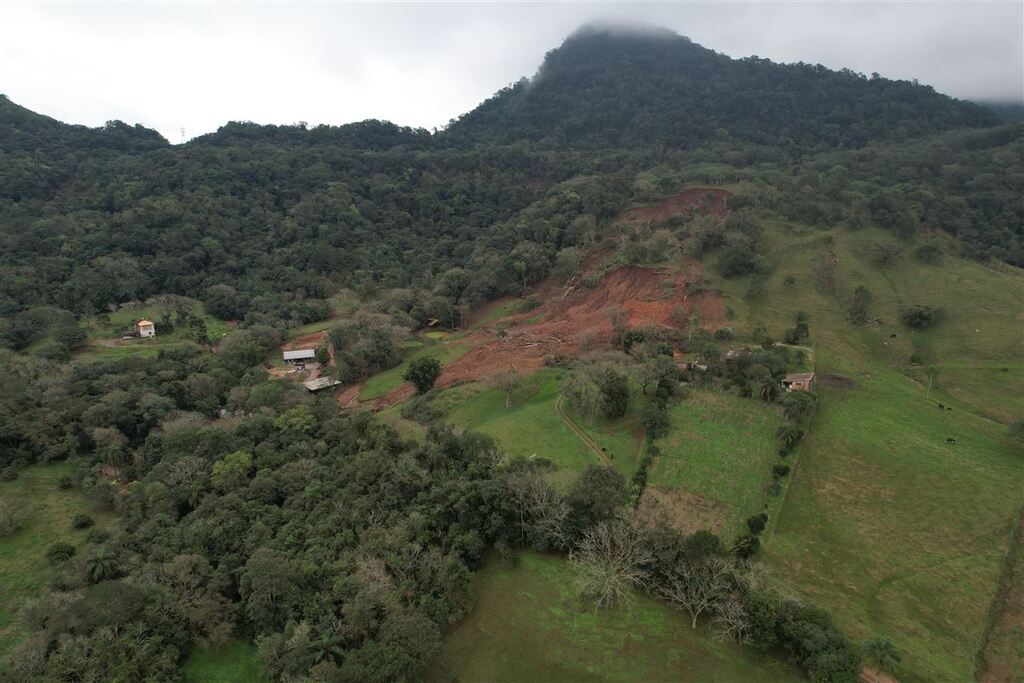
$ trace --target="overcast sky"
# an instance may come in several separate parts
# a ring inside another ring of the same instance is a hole
[[[0,6],[0,91],[21,105],[67,122],[96,126],[115,118],[156,128],[172,142],[212,131],[229,120],[281,123],[340,124],[374,117],[426,128],[440,127],[521,76],[533,75],[545,55],[583,22],[622,19],[660,24],[734,58],[755,55],[783,62],[801,61],[929,83],[941,92],[967,99],[1024,100],[1024,1],[1005,2],[827,3],[664,3],[643,5],[603,3],[409,4],[25,4]]]

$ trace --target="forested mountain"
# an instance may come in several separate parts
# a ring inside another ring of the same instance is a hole
[[[732,140],[795,152],[862,147],[871,141],[900,140],[957,127],[993,126],[998,120],[990,110],[941,95],[928,86],[860,74],[847,70],[836,72],[819,65],[801,64],[783,65],[755,57],[733,60],[667,30],[586,27],[569,37],[561,47],[549,53],[536,76],[505,89],[453,123],[446,133],[455,139],[482,142],[536,141],[550,146],[603,148],[659,145],[672,148],[693,148],[715,139]]]

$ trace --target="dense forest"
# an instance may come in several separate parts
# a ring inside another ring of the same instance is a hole
[[[616,248],[625,262],[644,264],[671,252],[698,258],[714,252],[722,279],[761,272],[759,210],[819,228],[882,228],[925,260],[948,248],[967,258],[1024,266],[1024,124],[1001,122],[990,110],[943,96],[927,86],[810,65],[728,58],[672,33],[632,33],[590,28],[576,33],[549,54],[536,77],[516,83],[434,134],[374,120],[340,127],[268,126],[239,122],[175,147],[151,130],[114,121],[97,130],[60,123],[0,97],[0,421],[0,477],[12,480],[29,464],[69,459],[77,475],[63,482],[118,516],[110,529],[94,531],[84,552],[58,542],[47,551],[58,577],[21,615],[30,633],[10,655],[7,680],[174,680],[190,646],[238,637],[254,642],[264,669],[276,680],[416,681],[447,629],[472,606],[471,578],[488,551],[526,548],[563,553],[593,575],[590,592],[598,605],[633,587],[712,621],[720,637],[786,656],[816,681],[853,681],[862,655],[824,612],[761,592],[751,567],[766,520],[753,517],[739,539],[645,523],[634,508],[646,469],[629,481],[610,467],[590,466],[561,491],[545,480],[545,462],[506,458],[489,437],[454,432],[414,399],[408,413],[429,426],[424,443],[267,373],[260,364],[292,328],[331,317],[330,297],[344,287],[360,297],[360,311],[333,326],[334,376],[349,384],[400,364],[402,338],[429,323],[454,330],[481,304],[510,293],[521,295],[553,273],[572,278],[587,254]],[[613,414],[628,401],[627,365],[653,393],[642,425],[652,437],[665,430],[678,376],[667,341],[650,330],[617,330],[615,354],[574,367],[562,389],[578,407]],[[176,325],[197,330],[190,344],[146,356],[76,361],[86,341],[85,322],[156,296],[193,299],[231,330],[215,341],[182,308]],[[687,378],[777,404],[787,421],[780,431],[782,457],[800,440],[814,410],[811,399],[777,397],[779,380],[796,362],[760,329],[754,348],[726,369],[706,332],[686,340],[712,364],[707,376]],[[615,222],[621,212],[686,186],[732,186],[726,215],[687,215],[658,230]],[[806,342],[808,322],[798,318],[785,342]],[[621,564],[609,568],[609,547]]]

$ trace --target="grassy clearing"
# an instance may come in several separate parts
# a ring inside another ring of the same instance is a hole
[[[330,329],[337,320],[350,316],[358,307],[359,303],[357,295],[349,290],[343,290],[327,299],[331,311],[329,317],[324,320],[312,322],[304,325],[289,329],[286,334],[286,339],[289,340]]]
[[[746,518],[761,511],[772,479],[770,468],[777,459],[778,446],[775,431],[783,422],[776,407],[764,402],[706,390],[693,390],[685,400],[670,407],[671,431],[657,443],[662,454],[654,463],[649,480],[652,485],[682,488],[711,501],[721,519],[708,519],[710,528],[716,528],[729,534],[740,528]]]
[[[573,568],[561,558],[522,552],[516,564],[492,558],[476,577],[474,610],[446,637],[440,654],[429,669],[426,680],[438,683],[450,681],[530,681],[589,682],[604,681],[751,682],[803,681],[800,675],[780,661],[759,655],[750,650],[718,642],[706,628],[692,629],[686,616],[641,595],[629,606],[599,612],[579,601]]]
[[[270,680],[261,674],[257,664],[255,649],[251,644],[239,641],[233,641],[223,645],[207,648],[196,647],[190,653],[184,665],[184,675],[186,683],[263,683]]]
[[[420,344],[416,345],[417,349],[408,355],[400,365],[378,374],[368,380],[359,395],[359,401],[368,401],[381,397],[404,382],[403,376],[410,363],[417,358],[426,357],[436,358],[443,366],[456,360],[466,353],[469,349],[466,345],[457,343],[439,342],[424,346]]]
[[[137,320],[146,319],[156,323],[156,337],[149,341],[182,341],[190,338],[190,331],[187,324],[176,324],[172,330],[161,329],[161,316],[167,313],[176,319],[176,310],[173,306],[158,304],[124,307],[116,311],[106,314],[107,320],[102,320],[96,315],[83,320],[89,339],[118,338],[126,331],[130,331]],[[226,335],[230,329],[227,323],[206,313],[198,302],[189,309],[189,313],[202,318],[206,324],[208,337],[214,340]]]
[[[458,428],[480,432],[493,437],[508,455],[525,457],[538,456],[551,460],[560,469],[556,479],[566,484],[574,478],[575,473],[596,462],[596,458],[585,445],[558,416],[554,407],[558,392],[559,371],[546,369],[525,378],[513,398],[511,407],[506,409],[504,392],[481,384],[458,387],[443,393],[439,398],[439,405],[448,411],[448,420]]]
[[[63,462],[46,465],[37,465],[23,469],[16,481],[0,482],[0,499],[25,511],[25,519],[20,529],[11,535],[0,538],[0,603],[0,652],[5,652],[18,636],[13,619],[22,602],[38,593],[53,578],[52,570],[44,555],[52,543],[63,542],[77,545],[80,553],[90,530],[72,530],[70,522],[77,513],[89,513],[96,521],[96,527],[101,528],[112,518],[111,514],[96,511],[89,506],[80,490],[60,491],[57,486],[60,477],[72,474],[73,470],[69,464]]]
[[[851,390],[825,390],[817,426],[801,448],[800,459],[768,547],[767,558],[782,585],[828,608],[854,636],[886,635],[903,650],[907,680],[958,681],[970,679],[972,663],[995,589],[1014,511],[1019,504],[1020,460],[1005,435],[989,421],[964,410],[940,411],[924,399],[924,388],[894,372],[878,371]]]
[[[549,459],[560,469],[555,479],[565,485],[574,478],[575,474],[598,461],[595,455],[558,415],[555,408],[561,371],[546,368],[525,378],[513,397],[511,407],[505,408],[505,392],[480,384],[457,387],[442,393],[437,404],[447,411],[451,423],[462,429],[473,430],[492,436],[509,455],[526,457],[537,456]],[[623,419],[611,421],[573,416],[577,422],[605,452],[618,469],[627,477],[631,476],[637,465],[640,443],[638,431],[640,411],[635,404]]]
[[[785,499],[767,534],[766,559],[779,585],[828,609],[854,638],[886,635],[904,652],[901,681],[970,681],[974,658],[983,632],[1024,482],[1020,454],[1006,435],[1006,423],[1022,414],[1021,369],[1022,343],[1021,270],[993,268],[947,256],[939,266],[916,263],[905,245],[902,261],[888,268],[879,268],[868,259],[872,242],[893,239],[880,231],[822,231],[775,223],[767,231],[773,248],[767,259],[774,271],[766,277],[717,282],[742,327],[762,325],[778,338],[799,309],[808,313],[818,373],[840,373],[856,382],[850,389],[821,388],[819,419],[801,448]],[[944,308],[946,318],[927,332],[911,332],[899,322],[903,306],[921,304]],[[847,303],[858,284],[871,290],[873,323],[856,328],[845,321]],[[815,274],[831,250],[838,256],[835,294],[827,293]],[[910,356],[917,352],[924,366],[910,367]],[[785,275],[794,275],[796,285],[784,285]],[[926,401],[927,376],[934,384]]]

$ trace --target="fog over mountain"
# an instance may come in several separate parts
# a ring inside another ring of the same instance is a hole
[[[426,128],[441,127],[508,84],[535,73],[546,52],[580,24],[590,21],[644,21],[664,26],[734,58],[756,55],[781,63],[802,62],[931,84],[940,92],[963,99],[1021,102],[1024,77],[1023,7],[1020,3],[964,3],[808,4],[619,4],[585,3],[547,5],[273,5],[219,6],[169,5],[6,6],[0,9],[0,90],[21,104],[68,122],[96,126],[115,118],[157,129],[172,142],[209,132],[230,120],[251,120],[262,123],[340,123],[375,118]]]

